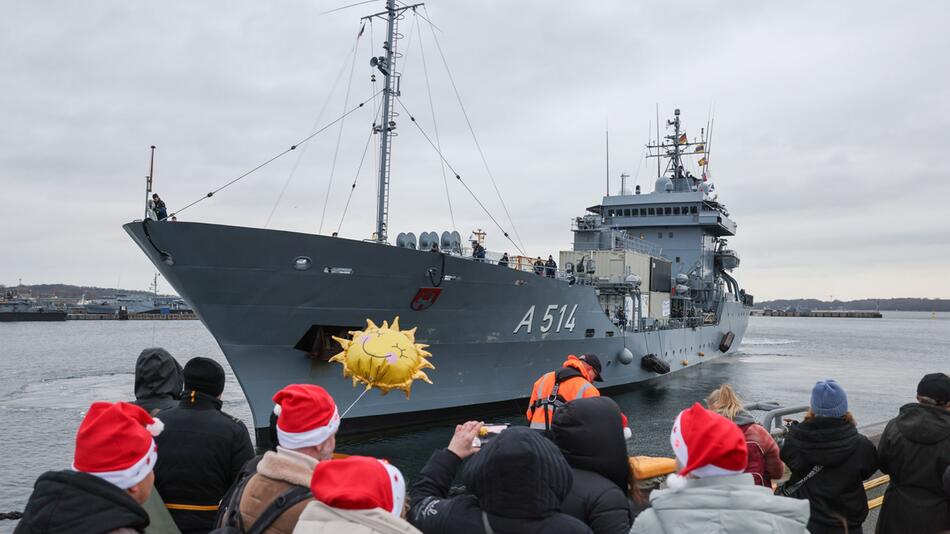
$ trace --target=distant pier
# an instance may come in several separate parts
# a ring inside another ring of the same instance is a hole
[[[780,310],[767,309],[763,310],[753,310],[750,315],[757,316],[782,317],[810,317],[833,318],[883,318],[882,312],[877,311],[856,311],[834,310],[808,310],[804,311],[794,310]]]
[[[166,314],[156,313],[122,314],[123,313],[113,314],[71,313],[67,315],[67,320],[196,320],[197,316],[192,312],[179,312]]]

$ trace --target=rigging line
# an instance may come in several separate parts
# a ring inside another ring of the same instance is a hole
[[[414,9],[414,14],[420,17],[437,30],[441,32],[443,31],[428,18],[420,13]],[[410,5],[400,0],[396,0],[397,3],[407,8],[411,7]],[[426,8],[422,5],[423,9]]]
[[[378,92],[369,99],[365,100],[339,117],[335,119],[321,128],[310,134],[291,146],[248,171],[192,202],[180,209],[169,215],[169,218],[176,215],[197,204],[207,199],[212,197],[217,193],[259,170],[294,150],[299,146],[305,143],[342,120],[347,116],[362,108],[371,99],[378,95]]]
[[[305,146],[298,154],[298,156],[269,214],[264,225],[264,229],[268,227],[276,211],[283,199],[284,195],[298,168],[307,149]],[[317,128],[332,98],[345,71],[346,64],[350,61],[348,56],[342,63],[337,76],[325,101],[312,125],[311,129]],[[351,54],[356,55],[359,38],[357,36],[357,41],[351,50]]]
[[[325,198],[318,231],[318,234],[322,234],[328,202],[330,195],[343,133],[344,129],[345,121],[341,121],[338,133],[336,145],[334,151]],[[357,54],[355,52],[359,40],[362,35],[362,30],[357,37],[357,41],[354,45],[354,52],[343,105],[343,110],[346,110],[348,106],[353,76],[355,69],[356,58]]]
[[[506,204],[499,190],[495,179],[488,165],[486,158],[478,140],[471,122],[462,102],[460,95],[444,54],[443,50],[431,23],[430,24],[430,29],[448,76],[457,100],[484,166],[499,200],[504,210],[515,235],[523,248],[524,243],[514,224]],[[424,5],[423,10],[427,11]]]
[[[397,73],[399,77],[404,76],[409,64],[408,62],[409,54],[412,49],[413,36],[416,32],[419,18],[413,17],[413,23],[410,29],[406,43],[405,52],[401,53],[398,59],[401,59],[401,66],[399,71]],[[405,18],[404,13],[401,17]],[[399,40],[401,37],[397,37]]]
[[[426,140],[438,154],[439,156],[453,174],[457,180],[468,192],[489,218],[502,233],[506,239],[508,239],[522,255],[526,255],[523,249],[511,237],[467,184],[462,179],[460,175],[433,142],[416,120],[414,116],[406,107],[400,98],[396,97],[396,101],[409,116],[411,121],[417,128]]]
[[[427,68],[422,40],[422,33],[420,30],[419,35],[419,43],[420,55],[424,73],[430,110],[433,122],[433,127],[437,148],[441,152],[441,145],[439,133],[432,95],[430,81]],[[440,161],[441,169],[450,217],[452,224],[453,231],[457,231],[457,228],[452,205],[444,161]]]
[[[374,127],[370,129],[370,132],[365,145],[358,168],[349,192],[346,203],[344,207],[336,233],[339,234],[353,196],[362,167],[364,163],[367,152],[373,136],[375,133],[375,124],[376,118],[379,114],[380,110],[378,106],[374,114]]]
[[[326,11],[319,13],[320,16],[325,15],[339,11],[358,6],[366,4],[371,3],[377,2],[379,0],[363,0],[365,1],[358,2],[337,8]]]

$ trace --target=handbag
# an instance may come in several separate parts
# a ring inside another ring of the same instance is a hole
[[[824,466],[820,465],[816,465],[804,476],[793,484],[789,485],[788,482],[784,483],[777,488],[774,493],[780,496],[791,497],[809,480],[820,472]]]

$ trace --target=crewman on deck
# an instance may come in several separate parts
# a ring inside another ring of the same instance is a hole
[[[601,373],[601,362],[595,354],[584,354],[580,356],[569,355],[560,370],[548,372],[536,381],[533,387],[526,415],[532,429],[543,430],[550,430],[554,412],[568,402],[576,399],[600,396],[599,391],[592,382],[602,382]]]
[[[557,269],[557,263],[550,254],[548,259],[545,263],[545,273],[547,277],[551,278],[555,278]]]

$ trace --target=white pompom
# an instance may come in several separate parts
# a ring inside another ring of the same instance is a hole
[[[624,427],[623,429],[623,433],[625,440],[630,440],[632,437],[632,430],[628,427]]]
[[[281,405],[277,404],[276,403],[273,409],[273,413],[278,416],[280,416],[282,408],[281,409]]]
[[[164,428],[164,424],[161,420],[157,418],[153,418],[153,423],[146,425],[145,429],[146,428],[152,436],[158,436],[162,432]]]
[[[688,479],[675,473],[668,475],[666,480],[666,484],[667,488],[673,491],[679,491],[686,488]]]

